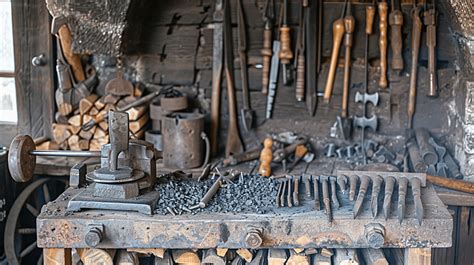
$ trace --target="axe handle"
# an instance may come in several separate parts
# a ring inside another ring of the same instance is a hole
[[[387,2],[380,2],[378,5],[379,9],[380,25],[379,23],[380,35],[379,41],[380,49],[380,69],[381,69],[379,85],[382,88],[387,88],[388,84],[387,77],[387,29],[388,25],[387,18],[388,7]]]
[[[468,193],[473,194],[474,194],[474,183],[460,180],[448,179],[443,177],[428,175],[426,175],[427,180],[435,185],[454,190]]]
[[[66,24],[64,24],[59,28],[58,33],[61,45],[62,51],[67,62],[71,67],[76,82],[80,82],[85,80],[85,75],[80,56],[79,54],[74,54],[72,50],[72,36],[70,30]]]

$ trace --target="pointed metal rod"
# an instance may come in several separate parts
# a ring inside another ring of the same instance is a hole
[[[395,178],[391,176],[390,176],[385,179],[385,190],[383,206],[383,211],[385,219],[386,220],[387,220],[390,212],[390,209],[393,191],[395,182]]]
[[[332,204],[334,209],[339,209],[340,205],[340,204],[337,197],[336,181],[336,177],[330,177],[329,180],[330,180],[331,188],[331,198]]]
[[[280,206],[283,207],[285,206],[285,193],[288,180],[286,178],[284,181],[283,179],[283,184],[282,191],[280,197]]]
[[[287,193],[287,203],[288,207],[292,208],[291,207],[293,206],[292,199],[292,179],[288,178],[287,185],[288,183],[287,188],[288,186]]]
[[[383,178],[380,176],[376,176],[372,178],[372,188],[371,203],[371,207],[372,217],[375,219],[377,217],[378,213],[378,199],[382,183],[383,183]]]
[[[313,190],[314,194],[315,206],[316,210],[320,210],[321,208],[321,206],[319,196],[319,176],[313,176]]]
[[[361,183],[360,186],[356,202],[355,202],[353,210],[353,218],[355,219],[360,212],[361,207],[366,193],[370,182],[370,177],[366,176],[362,175],[364,176],[360,176]]]
[[[344,175],[340,176],[338,176],[337,179],[337,183],[342,193],[342,194],[346,194],[347,190],[347,187],[346,186],[348,181],[346,176]]]
[[[354,201],[355,196],[355,192],[359,178],[357,175],[351,175],[349,178],[350,187],[349,188],[349,199],[350,201]]]
[[[398,196],[399,194],[397,213],[398,217],[400,224],[401,224],[405,215],[405,206],[407,187],[408,183],[408,179],[404,177],[400,177],[398,182],[399,186]]]
[[[328,222],[332,222],[332,214],[331,210],[329,193],[328,184],[328,176],[320,176],[320,180],[322,184],[323,202],[327,217],[328,217]]]
[[[412,178],[414,179],[411,179],[412,192],[414,200],[415,210],[416,216],[420,226],[422,224],[423,214],[423,207],[421,199],[421,183],[420,179],[416,178]]]
[[[294,180],[293,195],[293,200],[294,206],[299,206],[299,181],[300,177],[298,176],[296,177],[292,177],[293,182]]]

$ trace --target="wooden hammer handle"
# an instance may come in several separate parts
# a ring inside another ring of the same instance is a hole
[[[333,24],[333,46],[332,51],[329,71],[325,89],[324,94],[324,102],[329,103],[331,96],[333,88],[334,81],[339,53],[341,43],[345,28],[344,29],[344,24],[343,19],[337,19]]]
[[[303,54],[299,54],[297,60],[297,70],[296,89],[296,97],[297,101],[301,101],[304,99],[305,89],[305,55]]]
[[[373,30],[373,25],[375,14],[375,8],[373,5],[369,5],[367,6],[366,7],[366,24],[365,33],[368,35],[372,34]]]
[[[85,75],[84,70],[82,66],[81,59],[79,54],[74,54],[72,50],[72,36],[68,26],[64,24],[59,28],[58,33],[61,45],[62,51],[67,62],[71,67],[76,82],[80,82],[85,80]]]
[[[390,13],[389,21],[391,28],[391,39],[392,61],[392,69],[397,70],[402,70],[404,67],[404,63],[402,53],[402,45],[403,41],[402,37],[403,15],[400,10],[395,10]]]
[[[262,92],[263,94],[267,94],[268,92],[269,78],[270,67],[270,63],[272,54],[272,29],[266,27],[263,33],[263,47],[261,51],[261,54],[263,58],[262,69]]]
[[[439,186],[450,189],[468,193],[474,194],[474,183],[460,180],[450,179],[442,177],[429,175],[426,175],[428,181],[438,186]]]
[[[388,44],[387,37],[387,30],[388,24],[387,19],[388,7],[387,2],[379,2],[378,7],[380,19],[379,30],[380,28],[380,36],[379,40],[380,50],[380,70],[381,68],[379,86],[382,88],[387,88],[388,84],[387,77],[387,48]]]

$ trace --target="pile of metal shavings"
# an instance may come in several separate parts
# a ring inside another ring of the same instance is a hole
[[[170,180],[165,183],[157,184],[154,189],[159,191],[160,195],[155,214],[171,214],[175,215],[188,214],[194,214],[202,212],[225,213],[251,213],[262,214],[272,212],[275,206],[275,198],[277,194],[278,181],[273,179],[262,177],[258,175],[248,175],[242,174],[231,181],[226,181],[212,199],[206,208],[192,207],[199,204],[200,200],[206,193],[218,177],[199,182],[195,180],[185,180],[181,181],[175,180]]]

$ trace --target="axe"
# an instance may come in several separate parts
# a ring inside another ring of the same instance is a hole
[[[370,102],[375,106],[377,106],[379,101],[379,94],[380,93],[376,92],[372,94],[367,93],[363,93],[363,94],[358,91],[357,90],[355,97],[355,102],[366,104],[368,103],[366,102]]]
[[[372,128],[373,131],[376,131],[378,126],[378,120],[376,115],[374,115],[370,118],[364,117],[355,117],[353,121],[354,122],[354,126],[365,129],[366,128]]]

